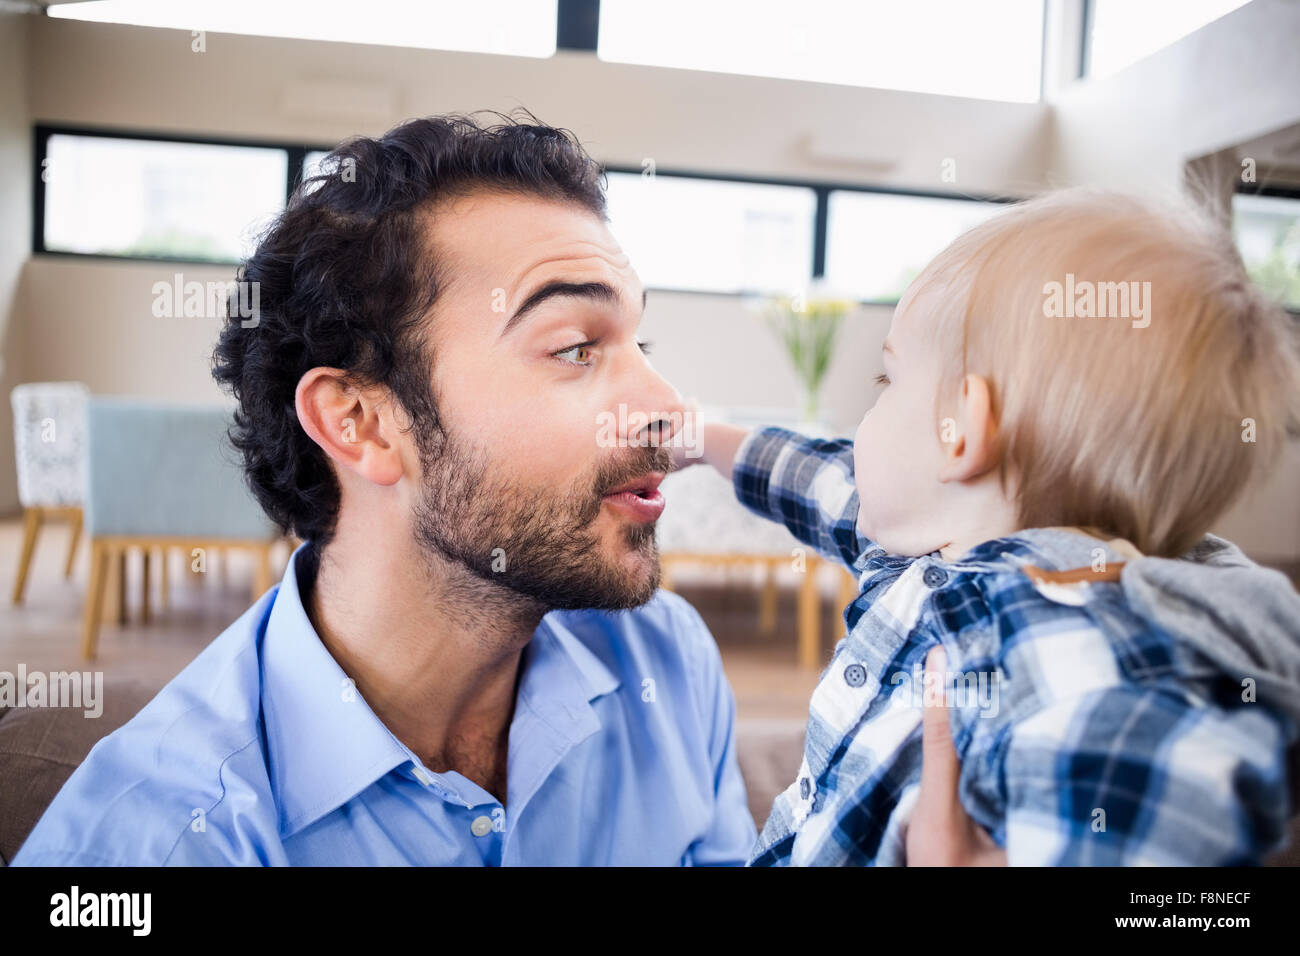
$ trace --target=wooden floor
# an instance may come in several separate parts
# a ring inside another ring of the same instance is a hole
[[[139,614],[141,568],[136,554],[128,565],[128,625],[104,624],[100,632],[98,657],[91,667],[109,679],[129,678],[163,686],[251,604],[252,567],[248,555],[231,554],[227,561],[210,561],[206,574],[190,573],[186,556],[174,551],[170,566],[170,609],[160,611],[157,568],[151,576],[154,593],[152,622],[142,626]],[[795,592],[782,588],[775,631],[768,637],[758,636],[757,591],[745,584],[692,584],[679,580],[677,590],[697,607],[718,640],[726,672],[736,695],[738,719],[748,721],[806,721],[808,702],[818,675],[795,667]],[[23,604],[15,608],[10,602],[21,538],[20,519],[0,519],[0,670],[14,672],[21,662],[29,672],[86,669],[79,652],[81,614],[89,567],[88,549],[83,538],[71,579],[62,577],[68,537],[67,526],[47,525],[38,542]],[[823,660],[827,659],[842,626],[832,600],[826,600],[823,617]],[[284,569],[275,567],[276,581]]]

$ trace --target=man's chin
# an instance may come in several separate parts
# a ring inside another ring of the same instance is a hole
[[[642,606],[652,598],[658,589],[661,578],[661,568],[657,546],[652,537],[647,541],[632,542],[621,540],[604,551],[598,565],[594,562],[588,565],[582,580],[574,580],[571,587],[557,589],[555,608],[560,609],[589,609],[612,610],[630,609]]]
[[[625,610],[642,606],[654,596],[662,578],[657,546],[652,535],[647,541],[642,535],[633,535],[630,539],[620,532],[611,540],[601,540],[588,549],[574,553],[566,560],[554,554],[545,564],[517,563],[505,574],[490,574],[479,572],[481,576],[536,602],[547,610]]]
[[[649,554],[630,555],[628,561],[627,587],[624,592],[627,596],[625,607],[638,607],[648,602],[658,590],[661,579],[661,567],[658,552],[656,550]]]
[[[636,608],[647,603],[657,591],[661,580],[661,567],[657,548],[652,541],[648,547],[631,548],[624,546],[604,562],[604,572],[598,575],[604,600],[595,606],[608,610]]]

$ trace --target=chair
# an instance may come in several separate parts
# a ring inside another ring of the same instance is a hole
[[[190,407],[116,398],[92,398],[88,407],[87,497],[85,522],[93,558],[83,622],[82,654],[88,660],[95,656],[109,569],[114,563],[120,567],[127,548],[144,549],[144,589],[148,591],[149,551],[155,547],[165,549],[178,547],[203,560],[210,548],[251,550],[255,556],[254,599],[272,586],[270,551],[281,535],[246,488],[244,474],[226,437],[231,414],[222,407]]]
[[[81,532],[85,491],[86,406],[89,394],[87,387],[77,382],[23,383],[12,390],[18,493],[24,512],[24,536],[12,597],[12,604],[22,604],[37,540],[44,524],[54,518],[70,521],[71,532],[64,577],[71,576]]]

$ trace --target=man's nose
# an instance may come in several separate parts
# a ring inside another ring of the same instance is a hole
[[[664,378],[647,365],[639,377],[638,386],[632,400],[628,402],[627,431],[626,439],[630,445],[665,446],[682,429],[687,408],[680,393]]]

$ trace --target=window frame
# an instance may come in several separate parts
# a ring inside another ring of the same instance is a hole
[[[59,258],[121,262],[151,262],[236,268],[243,260],[198,259],[181,256],[128,256],[106,253],[85,253],[45,248],[44,240],[46,184],[42,176],[51,134],[160,142],[273,149],[284,150],[287,158],[285,192],[286,203],[301,182],[305,157],[310,151],[330,151],[338,146],[270,139],[230,137],[63,124],[38,123],[33,126],[32,254]],[[802,188],[812,190],[815,200],[812,245],[811,281],[825,277],[830,197],[833,192],[850,192],[985,203],[1011,204],[1025,198],[1018,196],[928,190],[817,179],[772,177],[697,169],[656,167],[654,175],[699,181]],[[648,286],[650,291],[752,300],[758,292],[684,289],[662,286]],[[643,168],[617,163],[600,163],[602,172],[643,175]],[[860,300],[859,305],[894,306],[898,301]]]
[[[46,248],[44,238],[46,183],[42,175],[48,155],[48,140],[53,135],[62,135],[138,141],[271,149],[285,152],[287,161],[284,196],[286,203],[301,179],[303,158],[308,150],[328,147],[312,147],[286,141],[239,138],[75,125],[36,123],[33,131],[32,254],[65,258],[125,262],[151,262],[217,266],[238,266],[243,260],[222,260],[175,256],[131,256],[108,253],[86,253]]]
[[[1233,191],[1234,196],[1239,194],[1266,197],[1273,197],[1300,201],[1300,185],[1291,186],[1266,185],[1258,183],[1237,183]],[[1300,322],[1300,307],[1294,307],[1284,303],[1277,303],[1293,318]],[[1228,216],[1228,225],[1230,232],[1233,228],[1233,211],[1229,201]],[[1239,247],[1237,255],[1241,255]],[[1236,244],[1234,237],[1234,249]]]
[[[1021,201],[1026,197],[977,193],[960,193],[814,179],[759,176],[735,173],[723,173],[677,167],[667,169],[656,167],[654,175],[695,180],[804,188],[812,190],[815,196],[811,280],[816,281],[825,276],[830,196],[832,192],[852,192],[921,198],[1007,204]],[[755,297],[756,293],[684,289],[648,285],[650,291],[747,299]],[[643,175],[643,170],[639,167],[616,164],[603,164],[603,171],[637,175]],[[895,306],[898,300],[856,300],[862,305]]]

